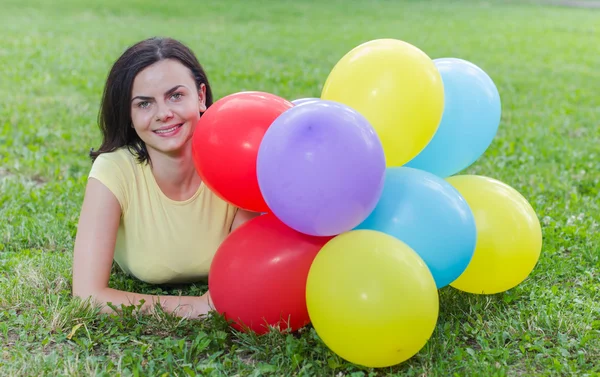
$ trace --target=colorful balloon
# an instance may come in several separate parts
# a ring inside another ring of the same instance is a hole
[[[408,43],[393,39],[379,39],[364,43],[354,48],[339,60],[327,78],[321,93],[321,98],[346,104],[360,112],[372,125],[381,139],[388,167],[401,166],[418,154],[434,136],[442,116],[444,104],[444,90],[440,74],[433,62],[423,51]]]
[[[454,187],[444,180],[428,172],[405,167],[387,168],[383,193],[375,209],[367,219],[355,229],[370,229],[380,231],[393,236],[404,242],[410,247],[425,261],[435,280],[438,289],[446,286],[460,276],[469,264],[475,249],[477,232],[473,215],[467,203]]]
[[[413,159],[406,164],[406,166],[428,171],[442,177],[447,177],[457,173],[473,164],[489,147],[497,133],[501,117],[501,103],[499,93],[493,81],[481,68],[467,61],[453,58],[434,59],[434,63],[440,72],[444,86],[445,107],[439,127],[431,142]]]
[[[426,344],[436,326],[439,309],[438,293],[433,277],[423,260],[407,245],[394,237],[373,230],[354,230],[335,237],[324,246],[314,260],[308,275],[306,292],[308,312],[313,326],[321,339],[335,353],[347,361],[369,367],[386,367],[398,364],[412,357]]]
[[[450,285],[459,290],[476,294],[493,294],[506,291],[518,285],[528,277],[539,260],[542,246],[542,235],[540,223],[534,210],[528,202],[518,191],[504,183],[488,177],[472,175],[461,175],[447,178],[447,181],[457,189],[465,199],[473,212],[477,229],[477,243],[472,260],[461,276]]]
[[[233,321],[232,326],[241,331],[249,330],[261,335],[269,331],[269,326],[278,327],[282,330],[290,329],[294,331],[304,326],[310,322],[306,305],[306,282],[310,267],[319,250],[330,238],[304,235],[289,228],[270,213],[255,218],[244,224],[229,235],[221,245],[214,257],[209,274],[209,291],[216,311]]]
[[[220,197],[238,207],[255,212],[269,212],[259,188],[256,175],[256,162],[259,146],[266,131],[274,120],[285,111],[294,106],[289,101],[272,94],[261,92],[239,92],[227,96],[215,102],[202,116],[195,130],[192,141],[193,155],[196,168],[204,183]]]
[[[320,98],[301,98],[299,99],[298,99],[291,101],[291,103],[297,106],[302,104],[314,102],[320,100]]]
[[[297,231],[314,236],[331,236],[350,230],[362,222],[375,207],[383,189],[385,170],[385,158],[381,144],[374,130],[365,118],[356,111],[340,103],[323,100],[294,107],[277,118],[265,134],[258,153],[257,172],[259,187],[270,210],[284,223]]]

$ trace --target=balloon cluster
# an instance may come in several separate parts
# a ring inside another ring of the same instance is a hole
[[[494,83],[482,69],[463,59],[447,58],[433,60],[415,46],[395,39],[378,39],[356,46],[335,65],[324,85],[320,98],[304,98],[292,102],[265,92],[239,92],[220,99],[204,113],[193,136],[194,163],[205,184],[223,199],[243,209],[264,213],[232,232],[214,255],[209,277],[209,288],[216,310],[226,316],[235,328],[262,334],[273,328],[297,330],[311,323],[328,348],[350,362],[372,367],[395,365],[412,357],[426,344],[436,327],[439,310],[438,289],[448,286],[474,294],[493,294],[511,289],[527,278],[537,262],[541,251],[541,229],[535,212],[525,198],[513,188],[493,178],[473,175],[454,175],[474,163],[490,146],[500,123],[500,98]]]

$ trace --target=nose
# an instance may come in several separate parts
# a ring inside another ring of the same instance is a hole
[[[172,111],[167,104],[162,104],[158,103],[157,106],[156,120],[158,121],[165,122],[169,120],[174,116]]]

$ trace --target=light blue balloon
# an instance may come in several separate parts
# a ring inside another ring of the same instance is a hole
[[[461,275],[467,267],[475,250],[477,234],[474,216],[466,201],[458,191],[445,180],[433,174],[417,169],[405,167],[388,167],[386,171],[384,188],[381,198],[373,211],[356,229],[371,229],[391,235],[404,242],[420,255],[431,271],[438,289],[448,285]]]
[[[481,157],[490,145],[497,133],[501,117],[501,102],[499,93],[493,81],[482,69],[470,62],[455,58],[443,58],[433,60],[441,75],[444,88],[444,111],[437,131],[428,145],[405,166],[424,170],[445,178],[464,170]]]

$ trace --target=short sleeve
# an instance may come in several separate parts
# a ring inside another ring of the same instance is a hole
[[[129,197],[128,188],[131,180],[127,179],[126,170],[127,172],[126,166],[123,166],[113,153],[107,153],[105,154],[100,154],[95,160],[89,173],[88,178],[94,178],[98,180],[102,183],[113,193],[120,204],[122,212],[126,212]]]

